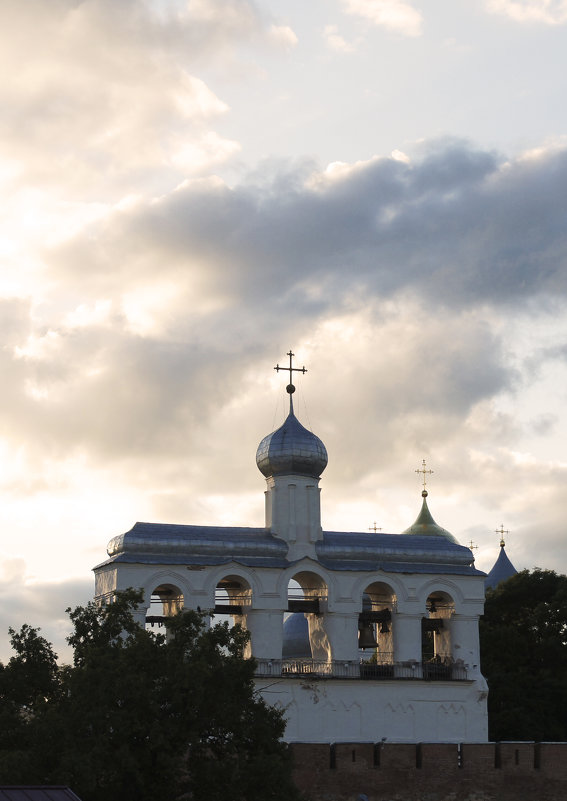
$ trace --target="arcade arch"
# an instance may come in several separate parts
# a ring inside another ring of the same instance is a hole
[[[214,608],[214,614],[223,614],[232,616],[236,623],[236,619],[246,615],[247,610],[251,607],[252,601],[252,588],[248,580],[237,574],[229,574],[221,578],[217,581],[215,589]]]
[[[229,616],[233,625],[239,624],[242,628],[250,630],[249,617],[252,604],[253,590],[248,580],[242,576],[234,573],[221,576],[217,581],[214,592],[214,604],[213,611],[215,616],[220,616],[221,620]],[[251,642],[248,642],[244,655],[248,657],[252,655]]]
[[[380,664],[391,664],[394,659],[394,638],[392,620],[392,614],[396,607],[396,593],[387,583],[380,581],[375,581],[364,588],[361,598],[361,606],[358,621],[358,645],[359,649],[374,651],[373,660]]]
[[[146,627],[163,626],[167,617],[171,617],[178,613],[184,606],[184,596],[180,587],[172,583],[166,582],[158,583],[150,592],[150,603],[148,608],[147,606],[145,621]]]
[[[322,576],[315,572],[307,570],[301,570],[289,578],[287,590],[287,611],[293,614],[304,614],[308,624],[309,647],[306,643],[306,653],[310,650],[311,659],[322,662],[332,662],[332,648],[325,625],[325,615],[328,603],[328,585]]]
[[[451,637],[451,619],[455,612],[455,605],[453,597],[446,591],[437,589],[430,592],[425,602],[425,613],[422,619],[422,634],[421,659],[424,669],[424,674],[429,678],[446,678],[449,673],[453,661]]]

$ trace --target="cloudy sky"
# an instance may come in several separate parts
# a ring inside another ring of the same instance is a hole
[[[139,520],[202,524],[263,525],[263,481],[254,459],[258,441],[283,421],[286,379],[272,369],[291,347],[308,372],[296,381],[297,416],[326,442],[330,461],[321,483],[325,529],[399,532],[412,523],[419,509],[421,484],[415,470],[427,459],[431,513],[463,543],[475,542],[477,566],[489,570],[498,553],[497,526],[505,524],[508,553],[517,568],[539,566],[567,572],[566,522],[567,438],[567,4],[566,0],[50,0],[4,0],[0,5],[0,136],[0,310],[0,573],[0,659],[6,658],[8,625],[38,624],[62,654],[68,626],[64,607],[86,602],[93,594],[92,567],[104,559],[107,542]]]

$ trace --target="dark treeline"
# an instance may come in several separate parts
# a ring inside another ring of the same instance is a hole
[[[114,603],[102,607],[92,603],[69,612],[74,631],[68,639],[74,651],[73,665],[60,667],[50,644],[33,628],[26,625],[18,632],[10,631],[14,655],[0,670],[0,784],[62,784],[70,786],[84,801],[147,801],[183,799],[198,801],[265,801],[291,801],[300,797],[292,782],[289,748],[280,740],[286,726],[281,713],[266,704],[255,694],[253,680],[254,662],[242,657],[248,636],[239,626],[231,628],[225,623],[208,628],[200,614],[186,610],[168,622],[167,636],[146,631],[135,623],[132,612],[142,600],[139,592],[131,590],[118,594]]]
[[[484,618],[480,625],[482,670],[489,684],[488,708],[489,714],[489,736],[491,740],[567,741],[567,576],[557,574],[553,571],[536,568],[532,571],[525,570],[505,581],[494,590],[487,592]]]

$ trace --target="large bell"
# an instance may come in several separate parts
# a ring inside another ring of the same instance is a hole
[[[358,648],[361,649],[377,649],[378,644],[375,638],[374,627],[373,623],[364,623],[360,625],[359,631]]]

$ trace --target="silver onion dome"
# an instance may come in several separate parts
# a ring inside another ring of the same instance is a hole
[[[327,465],[328,461],[327,451],[322,441],[299,422],[293,413],[293,406],[290,401],[290,413],[281,427],[274,432],[266,436],[259,444],[256,455],[256,462],[259,469],[266,478],[279,475],[301,475],[310,477],[319,478]]]

